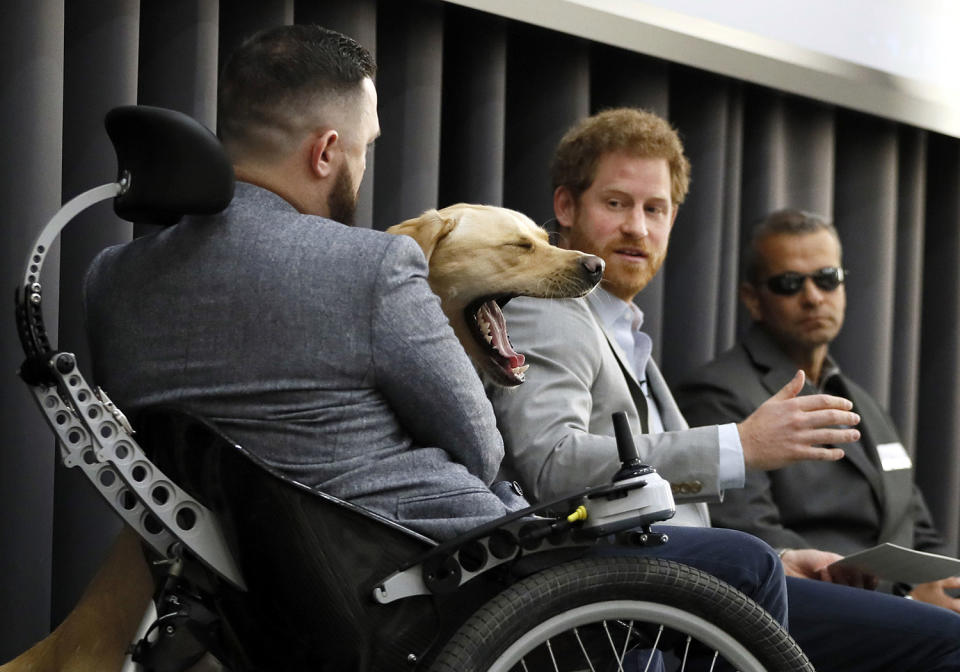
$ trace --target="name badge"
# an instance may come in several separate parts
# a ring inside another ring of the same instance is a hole
[[[885,471],[908,469],[912,467],[912,462],[908,454],[900,442],[879,444],[877,450],[881,463],[882,469]]]

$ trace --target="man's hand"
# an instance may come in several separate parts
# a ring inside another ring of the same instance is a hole
[[[861,437],[857,429],[837,429],[838,425],[855,426],[861,421],[859,415],[850,411],[853,403],[840,397],[822,394],[797,397],[804,385],[804,373],[800,369],[793,379],[742,422],[738,426],[746,468],[762,470],[773,470],[801,460],[838,460],[844,456],[842,449],[817,447],[826,444],[838,444],[856,441]]]
[[[944,592],[948,589],[960,588],[960,577],[952,577],[941,580],[917,585],[910,594],[914,599],[945,608],[960,613],[960,598],[955,598]]]
[[[874,575],[868,574],[851,567],[829,567],[834,561],[841,560],[843,556],[830,552],[813,549],[789,549],[780,556],[787,576],[817,580],[871,590],[875,589],[879,580]]]

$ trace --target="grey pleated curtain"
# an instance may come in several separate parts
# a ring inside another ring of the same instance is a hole
[[[568,125],[594,110],[617,105],[643,106],[668,117],[680,130],[693,165],[692,190],[678,217],[666,266],[639,299],[664,370],[671,381],[733,344],[747,321],[737,302],[738,256],[749,226],[770,209],[793,205],[833,216],[843,241],[849,276],[847,324],[832,351],[845,369],[888,406],[918,464],[918,475],[937,522],[955,548],[960,530],[958,334],[960,311],[960,140],[432,0],[236,0],[7,0],[0,9],[5,38],[1,47],[0,126],[5,149],[0,176],[2,281],[8,290],[16,285],[27,246],[64,200],[113,178],[114,158],[102,126],[103,114],[113,106],[138,102],[181,109],[211,127],[215,122],[216,74],[223,58],[243,37],[264,26],[317,22],[351,34],[376,52],[382,132],[361,189],[358,225],[381,229],[433,207],[464,201],[506,205],[542,221],[552,216],[548,166],[555,144]],[[98,565],[119,524],[79,474],[55,465],[53,439],[14,373],[22,358],[11,316],[0,320],[0,396],[0,658],[6,660],[42,636],[68,612]],[[129,239],[134,232],[103,203],[68,229],[59,255],[51,253],[44,285],[50,325],[64,347],[88,361],[79,302],[82,271],[101,247]],[[811,497],[828,496],[811,483]]]

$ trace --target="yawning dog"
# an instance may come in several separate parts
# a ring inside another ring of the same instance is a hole
[[[429,264],[428,282],[440,299],[442,308],[459,340],[477,368],[498,384],[512,386],[522,383],[527,369],[523,355],[516,352],[510,342],[500,307],[512,298],[520,295],[542,298],[569,298],[583,296],[593,289],[601,279],[604,263],[599,257],[551,246],[547,232],[522,213],[504,208],[480,205],[458,204],[439,210],[429,210],[420,216],[389,228],[388,233],[411,235],[422,248]]]
[[[585,295],[600,282],[604,262],[597,257],[550,246],[546,232],[522,213],[498,207],[460,204],[431,211],[390,228],[389,233],[410,235],[421,246],[429,265],[428,280],[459,340],[479,370],[501,385],[511,386],[521,384],[527,367],[522,356],[510,344],[500,306],[518,295],[547,298],[565,298]],[[127,527],[74,610],[53,633],[7,665],[0,666],[0,672],[91,672],[97,670],[118,669],[152,590],[151,579],[135,534]]]

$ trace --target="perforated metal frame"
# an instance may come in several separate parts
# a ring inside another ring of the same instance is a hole
[[[48,343],[42,322],[42,288],[39,281],[45,254],[64,226],[86,207],[124,192],[126,182],[122,181],[88,190],[67,203],[45,226],[31,250],[24,274],[24,284],[18,291],[18,325],[28,358],[24,366],[33,368],[28,375],[20,374],[28,384],[41,411],[57,437],[61,459],[66,467],[79,467],[115,511],[163,558],[174,559],[185,548],[222,578],[237,588],[245,590],[245,583],[235,560],[229,551],[217,517],[193,497],[179,487],[149,460],[133,437],[133,431],[126,419],[102,390],[90,386],[77,367],[74,355],[64,352],[54,352]]]

